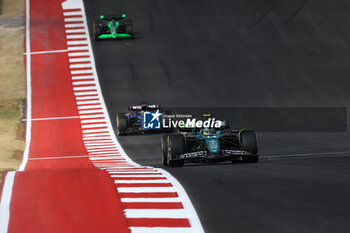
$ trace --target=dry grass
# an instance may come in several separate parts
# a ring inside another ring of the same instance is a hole
[[[24,23],[24,7],[25,1],[21,0],[2,0],[2,13],[0,16],[0,71],[0,174],[5,171],[18,169],[25,144],[22,137],[23,126],[20,124],[22,115],[21,108],[22,101],[25,97],[25,76],[23,59],[24,45],[23,39]]]

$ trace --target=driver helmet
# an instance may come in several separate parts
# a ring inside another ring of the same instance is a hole
[[[202,132],[203,135],[210,135],[210,130],[208,128],[204,128]]]

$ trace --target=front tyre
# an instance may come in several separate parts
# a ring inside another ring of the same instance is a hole
[[[184,164],[184,160],[173,160],[178,158],[178,155],[186,153],[185,152],[185,141],[183,136],[181,135],[169,135],[167,138],[167,163],[169,166],[176,167],[182,167]]]

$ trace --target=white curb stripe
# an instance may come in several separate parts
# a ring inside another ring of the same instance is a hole
[[[92,73],[92,70],[91,69],[87,69],[85,70],[71,70],[71,74],[79,74]]]
[[[88,96],[84,97],[76,97],[76,100],[85,100],[92,99],[96,99],[99,97],[97,96]],[[104,115],[100,115],[103,117],[104,117]]]
[[[69,51],[68,56],[72,57],[79,56],[88,56],[91,54],[88,52],[70,52]]]
[[[77,41],[67,41],[67,45],[80,45],[83,44],[81,45],[87,44],[87,41],[85,40],[79,40]]]
[[[75,11],[71,12],[63,12],[64,17],[65,16],[76,15],[82,14],[82,12],[80,11]]]
[[[78,82],[73,82],[73,85],[83,85],[90,84],[94,84],[94,81],[76,81]],[[77,104],[80,105],[78,104],[91,103],[99,103],[101,102],[97,100],[95,101],[78,101]]]
[[[138,184],[155,183],[169,183],[169,181],[165,179],[160,179],[162,180],[115,180],[113,181],[117,184],[122,183],[126,183],[130,184],[133,183]]]
[[[69,62],[73,63],[71,62],[82,62],[91,61],[91,59],[89,58],[71,58],[70,57]],[[95,77],[91,76],[89,77],[93,78]]]
[[[67,28],[84,27],[84,24],[79,23],[77,24],[65,24],[64,26]]]
[[[130,203],[129,202],[133,203],[140,202],[145,202],[166,203],[181,202],[181,199],[179,198],[173,197],[175,198],[121,198],[121,201]]]
[[[197,233],[199,232],[193,229],[193,228],[175,227],[170,228],[168,227],[129,227],[129,228],[131,231],[131,233]]]
[[[154,193],[160,192],[158,193],[171,192],[176,192],[176,189],[172,187],[119,187],[117,188],[118,192],[123,193],[147,193],[152,192],[150,193],[156,192]]]
[[[75,51],[82,51],[83,52],[88,51],[88,47],[84,46],[76,46],[72,47],[68,47],[68,51],[70,52]]]
[[[75,18],[64,18],[64,22],[72,22],[77,21],[81,21],[84,19],[82,17],[79,17]]]
[[[91,91],[87,92],[75,92],[73,93],[77,96],[82,95],[93,95],[97,94],[97,91]]]
[[[135,178],[146,177],[150,178],[153,177],[162,178],[166,176],[161,175],[111,175],[112,178]]]
[[[82,124],[87,123],[102,122],[106,122],[106,119],[94,119],[90,120],[81,120],[81,122]]]
[[[97,107],[97,109],[101,108],[101,105],[82,105],[78,106],[79,111],[81,109],[96,109]]]
[[[91,69],[91,64],[87,63],[85,64],[78,64],[70,65],[70,68],[87,68],[87,67]]]
[[[78,39],[83,38],[87,39],[87,35],[85,34],[78,34],[76,35],[67,35],[66,38],[69,39]]]
[[[186,210],[182,209],[125,209],[125,213],[127,218],[187,218]]]
[[[84,29],[66,29],[65,32],[68,33],[80,33],[84,32],[85,34],[86,30]]]
[[[103,113],[102,110],[82,110],[84,111],[79,111],[79,114],[96,113]]]

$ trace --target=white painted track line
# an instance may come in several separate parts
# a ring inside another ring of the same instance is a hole
[[[0,203],[0,233],[7,233],[10,215],[10,205],[12,196],[13,184],[14,184],[15,172],[8,172],[6,175],[3,188],[2,195]]]
[[[58,117],[42,118],[32,118],[31,121],[35,121],[50,120],[59,120],[72,119],[76,119],[81,117],[79,116],[69,116],[65,117]],[[28,121],[27,119],[23,119],[22,121]]]
[[[90,156],[88,155],[78,155],[76,156],[64,156],[48,157],[41,157],[33,158],[29,158],[29,160],[49,160],[64,159],[70,159],[85,158]]]
[[[66,50],[54,50],[42,51],[30,52],[31,55],[41,54],[56,53],[68,52],[68,50],[64,49]],[[27,51],[25,54],[24,52],[24,55],[28,55]]]
[[[31,53],[30,32],[30,0],[26,0],[26,15],[25,36],[25,40],[26,52],[28,53],[26,57],[26,91],[27,99],[26,110],[27,112],[26,117],[27,121],[26,126],[26,135],[25,137],[26,143],[24,151],[23,156],[22,162],[19,168],[19,171],[23,171],[25,168],[28,160],[30,143],[31,141],[32,113],[32,98],[31,77]]]

